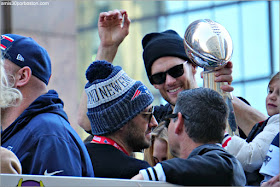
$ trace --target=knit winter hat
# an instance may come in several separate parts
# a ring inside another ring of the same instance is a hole
[[[87,112],[91,125],[93,135],[103,135],[112,133],[118,130],[142,111],[150,105],[153,101],[153,96],[146,86],[139,81],[136,81],[132,79],[124,72],[120,66],[113,66],[112,64],[105,61],[94,61],[88,68],[86,71],[86,77],[89,82],[85,86],[85,90],[88,98],[87,103],[88,112]]]
[[[146,72],[150,81],[151,71],[151,67],[154,62],[155,61],[159,58],[169,56],[178,57],[184,60],[191,62],[187,56],[185,52],[183,41],[183,40],[178,34],[178,33],[173,30],[167,30],[163,32],[159,32],[152,33],[145,35],[143,39],[142,40],[143,54],[143,58],[146,70]]]
[[[5,35],[1,35],[1,51],[2,55],[4,58],[9,60],[17,65],[21,67],[27,66],[31,68],[32,74],[41,80],[47,85],[51,76],[51,61],[47,51],[31,38],[30,37],[26,37],[14,34],[3,34]]]

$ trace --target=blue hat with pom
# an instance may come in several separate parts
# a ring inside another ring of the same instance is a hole
[[[20,67],[28,66],[31,70],[33,75],[40,79],[42,81],[47,85],[51,76],[51,61],[47,51],[31,38],[29,37],[25,37],[20,35],[12,34],[3,34],[5,35],[1,35],[1,51],[2,55],[4,58],[9,60],[14,63]]]
[[[106,61],[94,61],[88,68],[86,71],[86,77],[88,82],[85,86],[85,90],[88,98],[87,103],[88,112],[87,112],[91,125],[93,135],[104,135],[112,133],[120,129],[121,128],[146,108],[153,102],[153,96],[146,86],[139,81],[136,81],[131,78],[124,72],[120,66],[114,66]]]

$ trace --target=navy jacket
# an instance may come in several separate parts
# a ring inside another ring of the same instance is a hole
[[[93,177],[94,175],[90,158],[86,149],[80,137],[70,125],[66,114],[63,109],[63,102],[54,90],[50,90],[47,94],[42,95],[35,100],[10,126],[1,133],[2,146],[8,148],[17,155],[22,165],[22,174],[28,174],[47,175],[51,173],[56,175],[71,176],[82,176]]]

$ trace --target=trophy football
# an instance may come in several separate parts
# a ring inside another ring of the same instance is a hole
[[[229,108],[229,116],[227,125],[226,130],[230,135],[239,135],[232,104],[232,97],[231,93],[227,93],[222,91],[220,87],[223,85],[229,83],[221,82],[214,82],[215,75],[215,71],[222,68],[230,61],[233,51],[233,46],[231,37],[227,30],[220,24],[209,19],[201,19],[193,22],[188,26],[185,32],[184,39],[184,45],[186,53],[190,60],[195,64],[203,68],[204,68],[203,77],[203,86],[207,88],[211,88],[221,94],[227,103]]]

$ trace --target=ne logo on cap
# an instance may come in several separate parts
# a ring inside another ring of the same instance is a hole
[[[131,101],[135,99],[137,97],[142,94],[149,94],[149,92],[147,88],[147,86],[146,88],[143,84],[142,86],[138,87],[133,96],[131,99]]]

